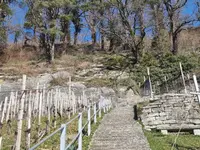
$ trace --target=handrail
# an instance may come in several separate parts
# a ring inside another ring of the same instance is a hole
[[[72,119],[66,123],[64,124],[62,124],[62,126],[52,133],[46,137],[38,143],[29,149],[30,150],[34,150],[47,140],[53,136],[60,131],[61,131],[60,142],[60,150],[66,150],[71,147],[74,142],[78,140],[80,141],[78,143],[80,144],[78,150],[82,150],[82,132],[86,127],[88,124],[88,130],[92,130],[90,129],[91,124],[91,120],[94,120],[95,124],[96,122],[97,113],[100,113],[99,116],[101,116],[101,108],[102,110],[103,108],[105,112],[107,107],[108,110],[111,103],[107,104],[102,107],[101,105],[100,107],[100,101],[97,102],[93,104],[94,106],[93,108],[94,112],[94,113],[91,117],[90,114],[91,106],[88,106],[87,111],[88,109],[88,118],[85,124],[83,126],[82,123],[82,113],[86,111],[84,111],[81,113],[80,113]],[[79,118],[79,125],[78,132],[70,143],[65,147],[65,143],[66,131],[67,126],[75,120],[77,120],[75,119]],[[89,133],[92,131],[88,132],[88,137],[90,135]],[[97,110],[97,104],[99,104]]]
[[[43,139],[38,143],[29,149],[30,150],[34,150],[35,149],[46,141],[54,135],[63,129],[65,127],[61,127],[59,128],[49,135]],[[80,116],[79,114],[76,116],[68,122],[64,125],[68,125]]]
[[[38,143],[29,149],[30,150],[34,150],[35,149],[42,144],[47,140],[57,133],[63,129],[63,127],[61,127],[59,128],[49,135],[43,139]]]
[[[68,145],[65,150],[66,150],[71,147],[73,143],[77,140],[80,135],[80,131]],[[86,123],[85,123],[81,129],[82,132],[83,130],[87,125],[89,123],[88,119]],[[93,114],[90,118],[90,121],[95,115],[97,114]],[[95,112],[97,113],[101,110],[99,109]]]

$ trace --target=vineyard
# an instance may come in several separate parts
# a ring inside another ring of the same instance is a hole
[[[61,126],[61,124],[65,123],[70,120],[74,118],[74,120],[67,128],[67,142],[73,139],[78,130],[78,121],[75,117],[79,112],[82,112],[83,122],[84,124],[87,120],[87,112],[89,107],[93,108],[89,111],[95,111],[111,102],[112,98],[111,96],[105,97],[101,95],[101,90],[95,88],[89,91],[87,88],[75,89],[71,81],[71,76],[69,79],[68,86],[62,87],[53,87],[49,88],[44,85],[40,85],[37,82],[37,87],[34,89],[26,89],[26,75],[23,75],[23,81],[22,79],[21,89],[16,91],[10,91],[2,92],[1,95],[4,99],[0,103],[1,124],[0,129],[0,148],[5,150],[10,149],[28,149]],[[59,145],[59,135],[56,135],[51,139],[44,143],[41,147],[45,148],[58,149]]]

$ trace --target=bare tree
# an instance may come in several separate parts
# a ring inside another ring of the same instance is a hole
[[[192,16],[183,16],[181,13],[182,8],[187,4],[188,0],[164,0],[164,4],[166,9],[168,19],[169,33],[170,40],[171,46],[171,51],[173,54],[177,54],[178,50],[178,36],[179,34],[186,26],[191,24],[196,21],[196,17],[195,19],[192,14]]]
[[[142,55],[143,44],[145,35],[146,23],[145,25],[143,13],[145,5],[144,1],[133,0],[135,1],[127,0],[125,1],[121,0],[117,0],[115,1],[107,2],[106,5],[109,5],[109,11],[104,11],[104,15],[103,16],[107,23],[106,27],[100,29],[107,34],[109,37],[113,37],[110,39],[118,39],[120,44],[122,45],[126,45],[127,48],[131,51],[131,55],[127,56],[131,59],[131,63],[135,64],[138,63]]]

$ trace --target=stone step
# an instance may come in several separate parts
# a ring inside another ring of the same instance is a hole
[[[134,114],[133,113],[133,107],[129,106],[123,106],[125,107],[120,106],[111,111],[110,113],[105,116],[96,132],[95,133],[92,139],[91,145],[90,146],[90,150],[150,150],[149,145],[146,138],[143,133],[141,125],[135,121],[133,119]]]

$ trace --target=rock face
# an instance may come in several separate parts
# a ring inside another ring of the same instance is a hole
[[[121,106],[125,105],[123,106],[128,105],[133,106],[135,104],[140,103],[138,102],[143,102],[144,100],[145,99],[141,98],[142,97],[138,95],[133,92],[134,91],[130,89],[128,90],[127,91],[127,87],[122,87],[118,89],[117,94],[118,98],[117,101],[117,105],[121,105]]]
[[[89,101],[93,100],[94,101],[98,101],[99,99],[100,98],[95,95],[100,95],[104,97],[105,98],[109,98],[109,100],[111,100],[113,104],[116,102],[116,94],[114,90],[110,88],[105,87],[99,88],[87,88],[83,83],[79,82],[71,82],[71,89],[77,97],[78,97],[82,96],[84,90],[85,92],[85,94]],[[37,83],[39,83],[39,89],[40,89],[44,88],[44,84],[46,88],[50,87],[50,83],[53,79],[57,78],[61,78],[64,80],[66,80],[67,85],[66,85],[64,90],[61,90],[61,92],[66,92],[69,86],[69,84],[68,79],[70,75],[68,72],[64,71],[60,71],[53,74],[52,74],[47,73],[39,75],[36,77],[27,77],[26,88],[29,89],[36,89],[37,87]],[[22,79],[17,80],[19,81],[13,82],[8,82],[8,81],[1,84],[0,93],[0,101],[4,100],[6,96],[10,97],[10,92],[13,91],[20,91],[21,89],[22,83]]]
[[[158,100],[149,103],[147,106],[143,107],[143,113],[141,117],[143,123],[145,127],[145,129],[149,130],[153,129],[164,130],[176,130],[180,128],[180,126],[183,130],[196,129],[200,129],[200,108],[199,103],[197,100],[196,96],[179,94],[173,95],[174,94],[170,95],[164,95],[158,98]]]

